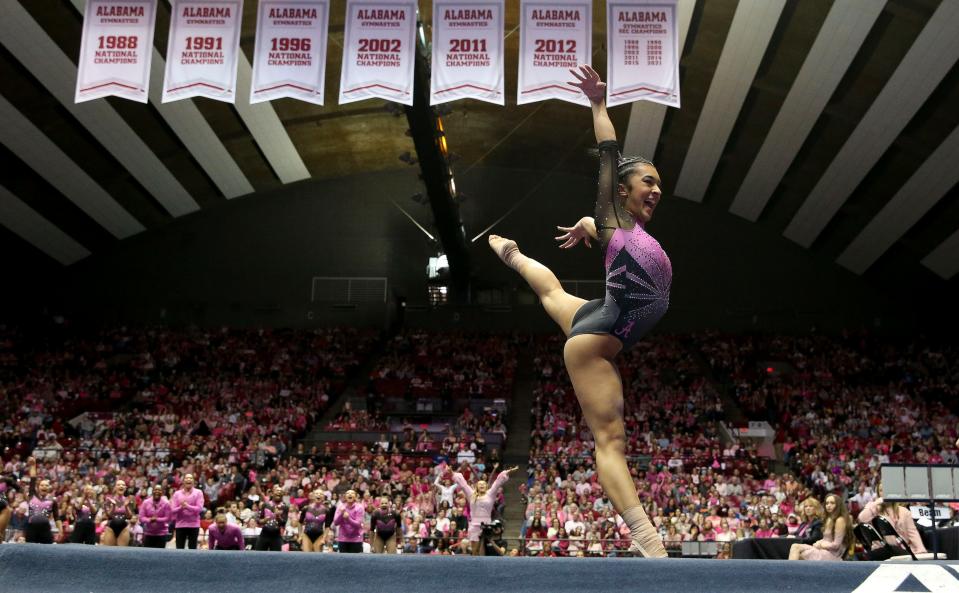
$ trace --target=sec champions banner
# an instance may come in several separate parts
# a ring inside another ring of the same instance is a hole
[[[250,103],[256,103],[284,97],[288,97],[322,105],[324,100],[324,86],[329,0],[261,0],[259,6]]]
[[[380,98],[407,105],[413,105],[413,77],[417,3],[410,0],[348,0],[347,6],[339,100],[341,104],[372,98]]]
[[[144,103],[148,102],[148,94],[156,11],[156,0],[88,0],[85,7],[75,100],[78,103],[106,96],[116,96]]]
[[[680,107],[679,80],[679,56],[676,0],[607,0],[608,35],[607,44],[609,49],[608,70],[607,105],[612,106],[642,100],[646,100],[674,107]]]
[[[243,0],[173,0],[162,103],[198,96],[232,103],[235,99],[240,30]]]
[[[503,44],[504,32],[504,0],[433,0],[433,35],[431,77],[431,106],[458,99],[471,98],[502,105],[505,101]]]
[[[569,70],[574,69],[579,65],[591,63],[592,2],[579,0],[522,0],[520,8],[520,28],[519,79],[517,89],[517,103],[522,104],[551,99],[557,99],[587,106],[590,102],[579,90],[566,83],[572,80]]]

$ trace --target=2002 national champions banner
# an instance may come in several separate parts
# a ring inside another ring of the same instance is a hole
[[[407,105],[413,105],[413,76],[417,5],[415,0],[348,0],[347,6],[339,100],[341,104],[372,98],[380,98]]]
[[[504,0],[433,0],[433,32],[431,78],[431,106],[458,99],[471,98],[503,105],[505,96],[503,69]]]
[[[679,57],[676,0],[607,0],[608,56],[607,105],[612,106],[641,100],[646,100],[674,107],[680,107],[679,82]]]
[[[156,11],[156,0],[88,0],[85,7],[75,100],[77,103],[107,96],[115,96],[147,103]]]
[[[242,15],[242,0],[172,0],[172,10],[162,103],[198,96],[229,102],[233,102],[235,98],[240,30]]]
[[[323,105],[329,0],[260,0],[258,12],[257,28],[250,103],[256,103],[283,97],[288,97]]]
[[[587,106],[590,102],[581,91],[567,83],[572,80],[569,71],[579,65],[591,63],[592,19],[592,0],[522,0],[520,10],[520,38],[519,79],[517,89],[517,103],[522,104],[549,99],[557,99]]]

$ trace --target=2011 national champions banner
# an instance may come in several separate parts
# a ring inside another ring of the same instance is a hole
[[[172,9],[162,103],[198,96],[229,102],[235,100],[240,31],[242,16],[242,0],[172,0]]]
[[[322,105],[324,101],[325,70],[329,8],[329,0],[260,0],[257,21],[256,44],[254,57],[250,103],[256,103],[284,97],[288,97]]]
[[[502,105],[505,101],[503,50],[504,32],[504,0],[433,0],[433,32],[431,78],[431,106],[463,98],[471,98]]]
[[[415,0],[348,0],[347,5],[339,99],[340,104],[372,98],[380,98],[407,105],[413,105],[413,77],[417,5]]]
[[[107,96],[116,96],[144,103],[148,102],[148,93],[153,44],[157,0],[86,0],[75,99],[77,103]]]
[[[680,108],[679,81],[679,56],[676,0],[607,0],[607,44],[608,48],[607,81],[607,105],[612,106],[642,100],[646,100]]]
[[[522,0],[520,10],[520,33],[519,77],[517,89],[517,103],[522,104],[551,99],[557,99],[587,106],[590,102],[580,90],[568,84],[572,80],[569,70],[574,69],[579,65],[591,63],[592,49],[592,2],[580,0]]]

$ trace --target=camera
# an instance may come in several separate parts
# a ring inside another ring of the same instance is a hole
[[[488,538],[497,535],[501,534],[504,527],[502,520],[497,519],[487,523],[481,523],[483,537]]]

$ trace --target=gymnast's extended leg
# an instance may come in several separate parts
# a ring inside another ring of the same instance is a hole
[[[625,456],[626,439],[624,422],[622,381],[613,359],[621,348],[620,342],[613,336],[606,334],[586,334],[574,336],[567,341],[564,350],[565,364],[588,426],[595,439],[597,468],[600,483],[615,508],[630,528],[632,543],[630,549],[648,557],[668,557],[661,538],[642,507]]]
[[[549,316],[558,324],[565,335],[569,335],[573,317],[580,306],[586,303],[584,299],[568,294],[562,287],[559,281],[551,270],[537,261],[522,254],[519,250],[516,242],[497,235],[489,235],[489,243],[491,247],[504,263],[515,270],[523,277],[539,298]]]

